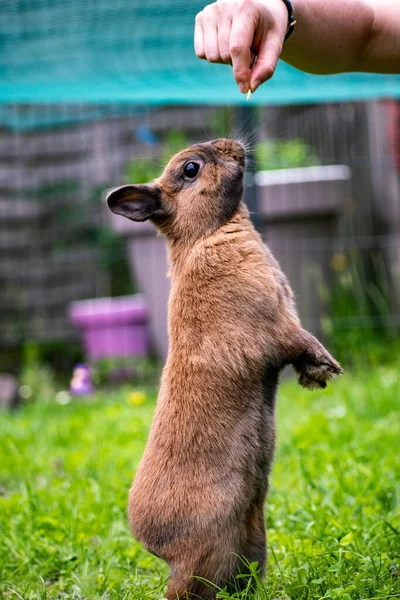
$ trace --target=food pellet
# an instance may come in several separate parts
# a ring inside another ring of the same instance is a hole
[[[249,101],[251,99],[252,93],[251,89],[249,88],[248,92],[247,93],[246,100]]]

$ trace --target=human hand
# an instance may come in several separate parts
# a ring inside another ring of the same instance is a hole
[[[195,52],[198,57],[213,63],[232,64],[234,77],[241,92],[246,93],[249,89],[253,92],[264,82],[272,77],[278,60],[281,54],[288,23],[288,15],[286,7],[282,0],[218,0],[203,9],[196,17],[195,32]]]

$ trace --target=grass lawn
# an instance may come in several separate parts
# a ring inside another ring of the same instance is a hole
[[[132,404],[127,400],[130,389],[122,389],[111,393],[99,393],[92,405],[81,400],[60,406],[52,399],[40,400],[14,413],[0,415],[0,598],[78,598],[99,599],[162,598],[167,569],[163,562],[149,555],[131,536],[125,519],[128,489],[144,448],[154,408],[155,391],[149,391],[143,404]],[[262,598],[327,598],[344,600],[400,597],[400,392],[400,362],[365,372],[348,373],[325,391],[310,393],[289,380],[281,386],[278,404],[279,445],[274,466],[267,512],[269,556],[269,573],[264,586],[258,591]]]

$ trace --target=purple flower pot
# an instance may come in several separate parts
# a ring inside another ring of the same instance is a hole
[[[71,321],[80,331],[83,339],[86,354],[88,361],[106,358],[143,357],[148,355],[149,351],[148,326],[148,314],[147,305],[142,295],[134,295],[115,298],[106,298],[78,301],[71,303],[69,313]]]

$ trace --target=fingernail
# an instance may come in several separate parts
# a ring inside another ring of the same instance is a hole
[[[238,85],[241,93],[246,94],[248,90],[248,86],[245,86],[247,85],[243,83],[239,83]]]
[[[255,92],[257,88],[261,85],[261,81],[259,80],[255,80],[252,84],[252,91]]]

